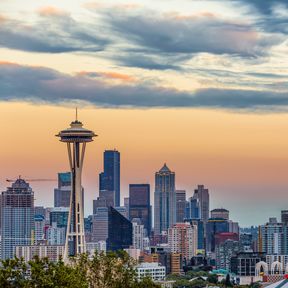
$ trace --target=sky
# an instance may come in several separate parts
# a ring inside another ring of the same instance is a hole
[[[0,0],[0,128],[2,132],[0,155],[0,189],[4,190],[7,185],[6,178],[14,179],[20,175],[26,179],[56,179],[57,172],[68,171],[68,159],[65,145],[54,136],[75,118],[75,106],[79,108],[79,118],[85,126],[99,135],[87,148],[83,174],[83,183],[85,190],[85,215],[92,213],[92,200],[98,197],[98,175],[103,169],[103,150],[117,148],[121,154],[121,197],[127,197],[129,183],[150,183],[154,192],[154,174],[166,163],[176,174],[176,188],[185,189],[189,198],[199,183],[209,187],[212,208],[228,208],[232,219],[245,226],[262,224],[274,216],[279,218],[281,209],[288,209],[288,135],[288,55],[288,2],[284,0],[212,0],[116,0],[95,1],[83,0]],[[36,205],[53,206],[53,190],[57,182],[30,182],[35,193]]]

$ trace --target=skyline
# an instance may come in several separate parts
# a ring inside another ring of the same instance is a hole
[[[154,203],[155,172],[161,168],[165,162],[176,175],[176,189],[185,189],[189,198],[201,183],[210,190],[211,209],[222,207],[230,211],[231,218],[244,226],[266,223],[270,215],[280,217],[280,211],[288,208],[286,197],[288,190],[287,172],[288,168],[288,116],[287,112],[288,98],[288,42],[287,37],[288,5],[286,0],[256,1],[243,0],[227,1],[222,0],[204,1],[173,0],[143,0],[104,1],[64,0],[44,0],[36,1],[4,0],[0,5],[0,126],[4,136],[0,147],[0,188],[3,192],[7,185],[5,178],[57,178],[57,173],[69,171],[66,150],[53,136],[74,119],[74,107],[79,106],[79,119],[99,136],[87,151],[83,174],[83,183],[85,190],[85,215],[92,213],[92,200],[98,197],[98,174],[103,171],[103,151],[116,148],[121,154],[121,204],[129,189],[129,184],[146,183],[151,184],[151,203]],[[36,205],[53,206],[53,191],[57,182],[41,183],[32,182],[31,186],[35,193]]]
[[[224,156],[225,147],[218,146],[224,150],[213,159],[210,154],[205,157],[205,153],[198,155],[199,147],[191,150],[178,151],[176,158],[169,160],[169,152],[174,152],[175,144],[166,145],[161,153],[154,150],[147,162],[146,154],[141,153],[144,147],[148,149],[151,142],[149,138],[143,143],[144,138],[138,139],[143,146],[133,145],[128,147],[123,143],[117,147],[107,147],[106,143],[117,143],[119,134],[105,134],[105,127],[94,128],[89,119],[95,117],[95,109],[80,111],[79,119],[84,123],[89,123],[99,136],[87,152],[86,162],[83,173],[83,183],[85,190],[85,215],[87,216],[92,210],[91,200],[98,196],[98,175],[102,170],[104,150],[117,148],[122,155],[121,170],[122,179],[121,183],[121,203],[123,203],[123,197],[128,195],[128,185],[132,183],[149,183],[151,187],[151,203],[154,203],[154,180],[155,172],[159,170],[165,162],[169,165],[170,169],[176,173],[176,189],[186,189],[188,197],[192,195],[198,184],[203,184],[209,189],[211,197],[211,209],[222,207],[227,208],[231,214],[231,219],[238,221],[243,225],[256,224],[265,222],[270,215],[279,217],[280,211],[286,208],[283,202],[285,198],[286,170],[287,161],[273,156],[262,158],[261,154],[270,150],[269,146],[263,151],[251,159],[251,155],[244,155],[244,160],[231,157]],[[33,123],[30,136],[38,132],[38,142],[30,142],[27,136],[22,143],[23,151],[10,145],[6,147],[5,152],[6,157],[10,155],[17,159],[17,169],[15,169],[15,163],[9,162],[5,170],[8,175],[2,178],[1,185],[2,192],[6,187],[5,178],[14,178],[21,174],[23,178],[56,178],[56,173],[69,171],[66,156],[66,150],[54,140],[55,129],[48,123],[41,123],[43,130],[39,131],[38,123]],[[56,182],[42,183],[33,182],[31,186],[35,192],[36,204],[43,204],[51,207],[53,203],[53,190],[56,186]],[[34,117],[42,115],[41,107],[22,104],[32,110],[21,119],[21,124],[14,121],[14,125],[7,136],[18,146],[16,139],[26,130],[19,130],[20,125],[34,122]],[[55,123],[61,119],[60,126],[65,127],[66,119],[62,119],[64,114],[73,119],[75,113],[73,109],[60,107],[49,107],[49,114],[54,113]],[[133,117],[134,121],[131,125],[138,125],[135,120],[135,114],[142,113],[137,121],[143,121],[142,117],[148,113],[157,114],[155,110],[117,111],[122,118],[125,114],[128,123],[131,119],[131,115],[127,117],[130,112]],[[252,171],[245,166],[246,158],[259,170],[265,164],[269,163],[271,167],[266,167],[265,175],[260,175],[256,172],[257,179],[253,179]],[[127,131],[122,136],[135,144],[135,134]],[[6,120],[14,118],[13,114],[6,109],[2,115]],[[99,121],[102,115],[107,115],[109,109],[97,109]],[[235,180],[239,179],[239,173],[246,179],[243,183],[233,184]],[[137,162],[146,164],[145,171],[136,168]],[[256,189],[262,193],[253,198],[250,194]],[[114,131],[113,125],[110,121],[106,131]],[[150,135],[157,135],[157,131],[143,130]],[[277,137],[270,143],[277,147],[278,139]],[[203,136],[208,137],[212,131],[207,129]],[[208,144],[204,151],[208,152],[212,148]],[[240,119],[244,116],[247,122],[247,115],[237,114]],[[233,163],[242,163],[242,167],[233,166]],[[256,184],[264,177],[265,184]],[[275,202],[274,208],[270,207],[272,198]],[[271,171],[275,174],[275,179],[271,179]],[[237,171],[230,171],[231,167],[238,168]],[[269,194],[274,184],[274,194]],[[32,161],[29,166],[24,162],[28,160]],[[123,130],[117,128],[118,133],[123,134]],[[279,148],[273,152],[283,153]],[[251,222],[251,213],[256,223]],[[111,108],[110,113],[115,114],[115,110]],[[255,140],[259,140],[259,135],[255,135]],[[227,183],[227,175],[229,175],[230,183]],[[236,142],[240,139],[231,137]],[[241,149],[234,144],[233,148]],[[183,147],[183,143],[175,143]],[[263,209],[257,207],[267,207],[267,210]],[[183,125],[181,121],[176,126]],[[172,137],[167,132],[166,137]],[[47,168],[42,164],[47,162]],[[287,118],[285,114],[279,116]],[[49,155],[56,155],[55,159]],[[230,195],[226,191],[233,191]],[[272,183],[272,180],[281,182]],[[242,193],[237,194],[240,188]],[[203,148],[202,141],[199,145]],[[175,109],[174,113],[180,113]],[[226,180],[227,186],[223,185]],[[16,104],[5,104],[14,106]],[[261,115],[257,117],[268,117]],[[17,155],[12,154],[18,151]],[[174,119],[170,119],[171,124]],[[284,149],[286,145],[282,143]],[[26,175],[22,173],[26,170]],[[196,161],[197,165],[192,164]],[[232,202],[236,199],[237,203]],[[176,129],[174,131],[182,132]]]

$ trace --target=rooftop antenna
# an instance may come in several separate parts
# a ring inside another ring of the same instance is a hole
[[[78,120],[78,107],[76,107],[76,123]]]

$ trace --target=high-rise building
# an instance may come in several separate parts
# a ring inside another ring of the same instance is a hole
[[[288,210],[282,210],[281,213],[281,221],[284,225],[288,226]]]
[[[51,226],[49,226],[46,230],[46,238],[49,246],[50,245],[63,245],[65,244],[66,232],[66,227],[57,227],[57,223],[55,222],[53,222]]]
[[[145,236],[144,225],[142,225],[141,220],[138,218],[134,218],[132,219],[133,235],[133,248],[138,249],[140,249],[142,252],[144,249],[144,238]]]
[[[107,240],[108,236],[108,208],[106,207],[98,207],[92,217],[92,242],[105,241]]]
[[[225,232],[229,232],[229,223],[228,221],[221,218],[210,218],[207,223],[206,226],[206,251],[211,252],[215,252],[215,238],[216,234]]]
[[[65,172],[67,173],[58,173],[58,186],[55,190],[54,188],[54,207],[70,207],[70,203],[71,185],[71,173],[69,172]]]
[[[98,196],[97,200],[93,200],[93,214],[95,214],[97,209],[97,208],[110,207],[110,206],[114,207],[115,205],[115,192],[113,191],[104,190],[100,190],[99,193],[99,198]]]
[[[120,153],[116,150],[106,150],[104,153],[104,170],[103,172],[99,174],[99,190],[114,191],[115,195],[115,200],[114,202],[116,207],[120,206]]]
[[[259,250],[260,252],[264,252],[267,254],[277,254],[281,255],[283,251],[283,225],[282,223],[278,223],[276,218],[270,218],[268,223],[264,225],[259,226]]]
[[[84,128],[82,123],[77,118],[77,109],[76,112],[76,120],[71,123],[69,128],[62,131],[56,136],[60,137],[60,141],[66,143],[67,145],[69,161],[71,172],[71,195],[70,206],[65,245],[64,260],[66,261],[69,256],[76,256],[77,254],[86,252],[85,242],[83,200],[82,193],[81,178],[84,159],[86,144],[93,141],[93,137],[97,136],[94,132]]]
[[[191,197],[190,197],[188,201],[186,203],[186,213],[185,218],[188,219],[200,219],[200,204],[199,199]]]
[[[133,229],[132,227],[132,223],[125,217],[122,214],[112,207],[108,207],[108,233],[107,246],[107,250],[114,251],[126,249],[130,247],[133,243],[132,234]]]
[[[189,262],[191,258],[197,254],[198,240],[197,225],[192,225],[188,223],[177,223],[170,228],[168,230],[168,241],[169,249],[170,247],[172,253],[179,253],[181,254],[183,259],[187,262]]]
[[[28,183],[20,178],[13,183],[11,187],[8,187],[6,191],[2,192],[1,215],[1,219],[2,225],[1,230],[2,242],[1,240],[2,259],[14,258],[15,252],[15,247],[20,246],[31,245],[34,240],[34,193]]]
[[[56,223],[57,227],[62,227],[66,229],[68,222],[69,212],[69,208],[65,207],[55,207],[50,210],[50,225],[52,225],[52,223]]]
[[[176,223],[181,223],[183,222],[185,217],[186,201],[186,191],[184,190],[176,190]]]
[[[35,244],[37,244],[45,239],[45,219],[43,215],[35,215],[34,218],[34,223],[35,231],[34,236],[35,240]]]
[[[129,200],[130,202],[129,197],[124,197],[124,206],[126,209],[128,213],[128,216],[130,212],[129,211]]]
[[[148,184],[130,184],[129,187],[129,219],[131,220],[134,218],[139,218],[144,226],[146,230],[148,236],[150,235],[151,231],[151,214],[150,193],[150,185]]]
[[[155,235],[160,235],[163,231],[167,231],[172,225],[176,223],[176,204],[175,181],[175,173],[168,168],[166,164],[160,169],[160,171],[155,173],[155,186],[154,203],[155,201],[154,208],[154,231]]]
[[[240,252],[240,246],[238,241],[235,241],[229,239],[218,245],[216,245],[216,268],[218,269],[222,269],[226,270],[230,272],[231,270],[231,259],[232,257],[237,255],[238,252]]]
[[[204,225],[206,224],[209,218],[209,190],[204,187],[204,185],[198,185],[198,188],[194,190],[194,193],[193,198],[199,200],[200,210],[200,219],[203,221]]]
[[[227,209],[221,208],[217,208],[212,210],[211,211],[211,218],[221,218],[227,220],[229,220],[229,211]]]
[[[34,209],[34,214],[36,215],[40,215],[44,217],[45,219],[45,210],[44,206],[35,206]]]

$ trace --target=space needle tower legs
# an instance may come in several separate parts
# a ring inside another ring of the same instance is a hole
[[[86,143],[93,141],[93,137],[98,136],[93,133],[95,132],[83,128],[83,124],[77,119],[77,112],[76,115],[76,120],[71,123],[69,128],[61,131],[55,136],[60,137],[60,142],[66,142],[67,146],[71,175],[71,185],[70,206],[68,220],[64,253],[64,261],[68,260],[69,256],[75,256],[78,254],[86,252],[84,226],[84,218],[83,203],[81,179]]]

